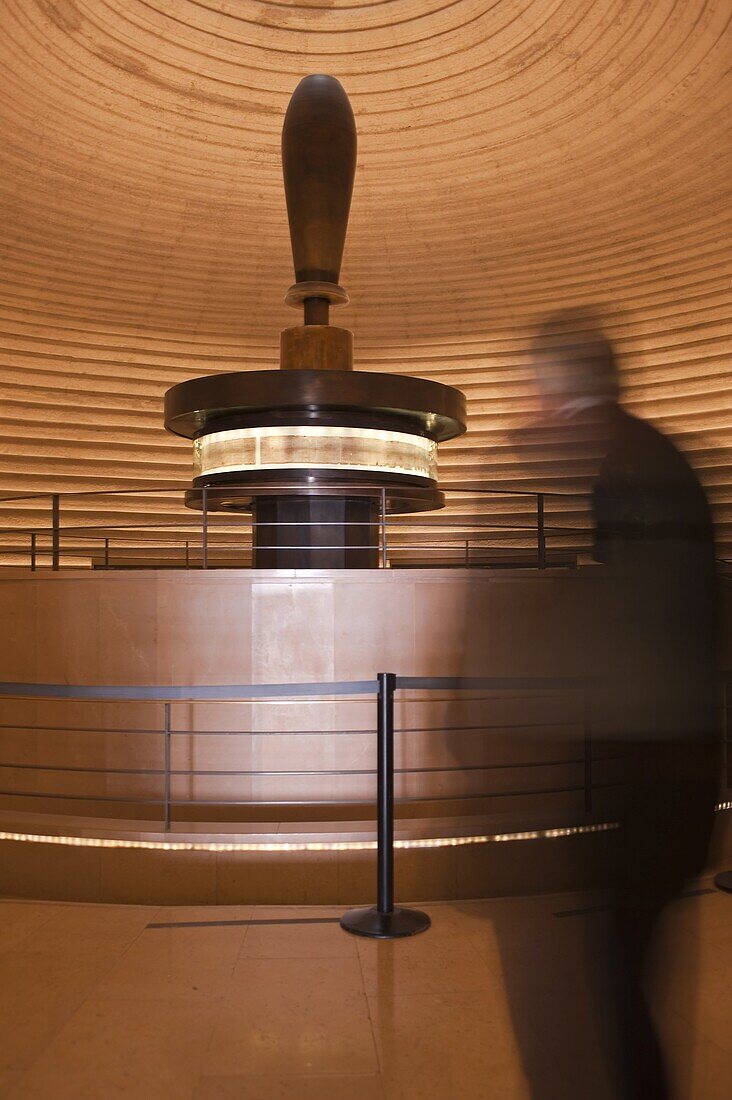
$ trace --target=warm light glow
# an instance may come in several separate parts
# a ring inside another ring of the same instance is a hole
[[[377,841],[285,842],[214,842],[135,840],[99,837],[76,837],[0,831],[0,841],[6,840],[98,848],[117,848],[170,851],[254,852],[277,853],[281,852],[368,851],[377,849]],[[403,850],[454,847],[490,843],[561,838],[616,829],[618,825],[611,822],[500,834],[394,840],[394,848]]]
[[[0,831],[0,841],[16,841],[81,847],[115,849],[115,848],[166,851],[254,852],[271,853],[343,851],[372,851],[377,849],[377,840],[359,841],[300,842],[232,842],[132,840],[118,838],[66,836]],[[403,850],[428,849],[498,843],[555,839],[612,831],[620,827],[618,822],[600,823],[504,833],[427,838],[395,839],[393,848]],[[715,806],[716,811],[732,810],[732,801],[722,801]]]
[[[230,472],[252,472],[262,470],[307,469],[329,469],[417,476],[435,480],[437,476],[437,446],[435,442],[421,436],[386,430],[322,426],[277,426],[227,430],[204,435],[194,441],[194,475],[199,476]]]

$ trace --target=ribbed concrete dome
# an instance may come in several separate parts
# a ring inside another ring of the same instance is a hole
[[[74,490],[187,480],[191,448],[162,431],[162,393],[174,382],[208,371],[276,366],[279,330],[296,319],[281,301],[293,279],[280,167],[280,131],[289,96],[302,75],[323,70],[339,78],[350,96],[359,129],[359,164],[342,276],[353,303],[333,317],[356,334],[356,367],[417,373],[462,387],[469,398],[469,433],[442,450],[441,479],[507,487],[574,488],[583,470],[548,448],[520,456],[509,435],[533,408],[526,346],[536,317],[555,308],[598,303],[622,358],[627,404],[666,428],[691,457],[709,490],[726,542],[732,541],[732,496],[728,229],[730,220],[730,12],[728,0],[374,0],[5,0],[0,46],[0,166],[2,447],[0,490]],[[79,521],[99,519],[110,506],[101,499],[78,506]],[[31,527],[33,507],[19,504],[3,523]],[[531,504],[505,502],[515,517],[532,514]],[[580,522],[580,511],[567,507],[566,523]],[[128,497],[128,520],[143,511]],[[475,514],[467,500],[453,515]]]

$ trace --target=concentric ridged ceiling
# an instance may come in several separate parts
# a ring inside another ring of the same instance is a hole
[[[469,397],[469,436],[442,449],[442,479],[511,487],[573,488],[583,469],[550,449],[517,455],[509,434],[534,408],[526,350],[532,322],[548,309],[599,303],[622,358],[628,404],[666,427],[691,457],[709,489],[728,543],[732,540],[729,227],[731,6],[724,0],[279,0],[1,0],[0,111],[2,450],[0,490],[70,490],[188,479],[191,449],[162,431],[161,398],[168,385],[199,373],[276,365],[279,330],[296,320],[281,300],[292,278],[279,155],[281,122],[290,94],[301,75],[324,70],[340,78],[350,96],[359,128],[359,165],[342,279],[353,302],[334,319],[356,333],[356,367],[418,373],[463,387]],[[79,505],[79,519],[101,518],[109,503]],[[29,526],[29,511],[5,508],[6,522]]]

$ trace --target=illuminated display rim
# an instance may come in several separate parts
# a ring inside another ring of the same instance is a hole
[[[317,425],[295,425],[243,428],[207,433],[194,441],[194,476],[273,470],[324,469],[422,477],[427,481],[436,480],[436,442],[424,436],[391,430]],[[360,461],[345,461],[334,447],[328,455],[328,444],[346,443],[350,441],[361,451]],[[279,460],[271,460],[289,444],[301,452]],[[235,451],[245,449],[251,453],[237,455]],[[271,455],[263,454],[263,448],[270,449]],[[222,461],[222,457],[230,457],[230,461]]]

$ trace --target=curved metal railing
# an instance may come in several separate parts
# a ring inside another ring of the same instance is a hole
[[[252,562],[251,518],[245,513],[223,514],[213,508],[216,489],[203,490],[201,511],[188,510],[183,503],[189,484],[174,483],[161,486],[66,493],[9,494],[0,498],[0,518],[6,505],[22,513],[13,525],[0,526],[0,564],[27,565],[33,570],[46,567],[57,570],[65,566],[91,565],[96,568],[171,567],[189,568],[250,567]],[[588,545],[587,498],[581,494],[545,492],[459,484],[440,487],[451,505],[472,497],[465,516],[457,517],[433,513],[428,517],[390,515],[386,490],[380,485],[361,484],[349,490],[349,494],[373,497],[379,513],[373,522],[378,540],[380,565],[512,565],[544,568],[548,565],[576,566],[578,556]],[[510,510],[488,518],[481,513],[479,501],[521,500],[521,510],[512,517]],[[91,503],[107,506],[114,499],[117,513],[81,522],[80,512]],[[570,502],[572,523],[560,523],[561,513],[550,522],[548,512],[560,501]],[[127,500],[145,502],[144,516],[119,517]],[[278,492],[303,490],[301,484],[277,485]],[[272,486],[262,485],[252,490],[252,495],[271,493]],[[292,526],[284,522],[268,522],[268,527]],[[318,490],[325,492],[337,487],[321,484]]]
[[[165,830],[185,819],[186,810],[256,807],[262,808],[373,805],[373,793],[363,799],[282,799],[178,797],[173,787],[182,777],[189,780],[218,778],[243,782],[256,777],[296,779],[317,777],[356,776],[375,780],[376,766],[346,769],[179,768],[173,762],[175,739],[186,736],[196,746],[198,738],[219,737],[245,738],[319,735],[331,739],[346,736],[375,736],[376,722],[355,729],[333,730],[192,729],[176,724],[173,707],[181,703],[250,703],[255,700],[271,703],[281,699],[322,699],[376,697],[379,683],[375,680],[285,684],[176,686],[87,685],[0,683],[0,700],[12,701],[15,719],[19,703],[46,700],[74,703],[163,705],[161,718],[146,725],[52,724],[0,721],[0,746],[6,732],[94,734],[103,737],[152,735],[159,738],[158,761],[154,767],[102,767],[81,761],[57,766],[41,760],[8,760],[0,749],[0,774],[105,777],[129,777],[132,781],[152,780],[158,787],[152,796],[141,796],[139,790],[112,794],[91,790],[27,789],[0,780],[0,798],[37,807],[47,801],[70,803],[77,809],[85,803],[156,807]],[[581,814],[592,815],[597,790],[612,785],[603,774],[598,776],[592,733],[587,717],[584,682],[573,678],[520,677],[463,678],[429,677],[397,677],[396,689],[403,692],[483,693],[488,701],[507,693],[513,699],[544,699],[556,695],[572,702],[571,716],[562,722],[542,720],[502,723],[474,722],[445,725],[397,725],[395,732],[400,740],[417,735],[429,738],[436,734],[455,738],[469,731],[483,733],[489,749],[491,734],[541,737],[561,726],[574,731],[567,744],[573,751],[557,759],[490,760],[471,764],[406,766],[399,761],[394,771],[398,789],[408,777],[515,771],[518,776],[526,769],[569,769],[570,780],[539,785],[530,782],[462,793],[427,790],[416,797],[399,788],[395,805],[442,802],[469,805],[471,813],[485,813],[486,801],[516,797],[576,796]],[[728,718],[730,674],[725,674],[723,791],[730,789]]]
[[[153,734],[160,736],[159,763],[155,768],[96,767],[81,763],[57,766],[41,761],[22,761],[0,758],[0,773],[62,775],[129,776],[133,781],[152,778],[160,784],[155,797],[141,797],[133,791],[111,795],[96,791],[29,790],[1,784],[0,796],[17,799],[160,806],[166,830],[175,811],[196,806],[211,808],[263,805],[260,800],[239,798],[176,798],[171,787],[177,779],[250,779],[254,777],[284,778],[343,777],[375,777],[375,767],[328,769],[281,769],[182,768],[172,765],[174,739],[185,736],[195,747],[197,739],[218,736],[247,738],[318,735],[328,740],[344,736],[374,736],[374,727],[321,731],[306,730],[196,729],[178,725],[173,719],[175,703],[248,703],[253,700],[263,700],[373,696],[377,691],[377,680],[295,684],[219,686],[83,686],[7,683],[0,684],[0,694],[4,699],[47,700],[98,703],[132,702],[163,705],[162,721],[141,728],[68,725],[0,722],[0,732],[11,729],[38,732],[93,733],[102,736]],[[516,768],[579,765],[584,771],[583,782],[542,788],[503,789],[465,793],[426,791],[417,796],[401,793],[396,804],[442,802],[479,804],[490,798],[522,794],[585,793],[585,803],[590,803],[590,772],[586,755],[590,742],[585,738],[581,757],[565,756],[561,759],[515,763]],[[456,680],[452,678],[403,678],[396,683],[401,690],[457,692],[463,690],[486,692],[578,692],[576,682],[505,678]],[[426,739],[438,734],[450,737],[468,732],[533,728],[535,732],[557,725],[545,722],[516,722],[492,728],[489,723],[466,723],[449,726],[402,725],[395,731],[400,738],[415,735]],[[410,776],[503,772],[514,765],[488,762],[483,763],[395,767],[398,784]],[[268,807],[324,806],[322,797],[300,798],[263,800]],[[372,797],[360,800],[348,797],[328,800],[328,806],[370,804]]]

